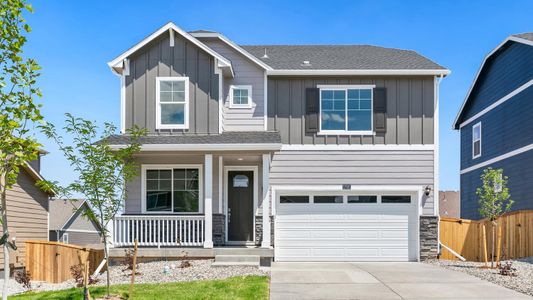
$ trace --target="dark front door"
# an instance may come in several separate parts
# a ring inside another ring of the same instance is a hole
[[[253,171],[228,171],[228,241],[253,241],[253,218],[254,214],[253,209],[253,194],[254,186]]]

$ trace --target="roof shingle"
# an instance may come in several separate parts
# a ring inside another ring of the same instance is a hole
[[[413,51],[367,45],[243,45],[241,47],[267,64],[274,69],[289,70],[348,70],[352,69],[361,70],[389,70],[446,69],[441,66]],[[309,65],[305,65],[303,61],[309,61]],[[267,58],[263,58],[266,49]]]
[[[281,138],[279,132],[275,131],[244,131],[242,132],[223,132],[222,134],[204,135],[150,135],[141,137],[139,141],[142,144],[277,144],[281,143]],[[108,138],[109,144],[114,145],[122,145],[131,143],[130,137],[126,135],[113,135]]]

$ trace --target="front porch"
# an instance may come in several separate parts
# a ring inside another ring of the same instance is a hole
[[[109,228],[113,248],[126,248],[133,247],[136,239],[138,247],[165,250],[186,248],[188,252],[196,253],[198,249],[192,251],[193,247],[201,247],[206,249],[231,245],[235,246],[260,247],[271,250],[271,219],[262,217],[271,215],[269,174],[271,159],[271,153],[255,151],[246,153],[227,152],[203,153],[179,152],[165,153],[141,152],[138,158],[140,165],[140,177],[128,186],[129,194],[124,214],[116,217]],[[198,254],[214,257],[214,252],[206,251]]]

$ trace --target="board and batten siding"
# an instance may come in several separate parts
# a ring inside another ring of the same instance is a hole
[[[388,150],[382,151],[346,150],[283,150],[274,154],[270,174],[270,185],[281,186],[286,185],[290,186],[299,185],[336,185],[349,184],[353,185],[398,186],[404,185],[415,186],[434,186],[434,150]],[[425,215],[433,215],[434,201],[432,196],[423,198],[422,208]]]
[[[400,77],[378,76],[370,78],[363,77],[292,77],[273,76],[268,78],[268,130],[279,130],[283,144],[434,144],[434,78],[429,76],[423,77]],[[340,85],[345,84],[374,84],[378,87],[385,87],[387,91],[387,123],[386,132],[363,136],[359,135],[330,135],[326,136],[305,132],[305,88],[314,88],[322,84]]]
[[[180,134],[202,134],[219,132],[219,111],[218,96],[219,90],[218,86],[219,76],[214,69],[215,59],[210,55],[179,35],[175,35],[174,47],[170,47],[168,34],[164,34],[137,51],[130,59],[130,75],[125,77],[126,93],[125,124],[127,129],[135,125],[147,129],[151,133]],[[168,76],[184,76],[189,77],[189,129],[184,130],[178,129],[156,129],[156,77],[165,77]]]
[[[27,171],[22,169],[17,179],[17,183],[13,187],[7,191],[7,208],[8,222],[10,230],[10,239],[15,237],[18,250],[10,252],[10,260],[16,268],[24,265],[25,257],[25,241],[30,240],[37,240],[48,241],[48,213],[49,209],[48,202],[48,195],[35,186],[35,181]],[[4,258],[2,249],[0,247],[0,268],[3,269]]]
[[[231,61],[235,75],[235,78],[224,78],[223,85],[223,97],[224,101],[223,110],[223,131],[264,131],[264,77],[265,73],[264,69],[219,39],[207,38],[203,38],[202,41],[212,49]],[[230,85],[252,85],[252,108],[230,108]]]

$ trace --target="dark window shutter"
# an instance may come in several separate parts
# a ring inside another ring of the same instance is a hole
[[[379,88],[374,88],[373,92],[374,118],[374,131],[377,133],[386,133],[387,113],[387,97],[386,88],[381,87]]]
[[[320,107],[319,102],[319,94],[320,90],[317,88],[306,88],[306,102],[305,123],[306,133],[315,133],[319,131],[319,114],[320,116],[319,107]]]

